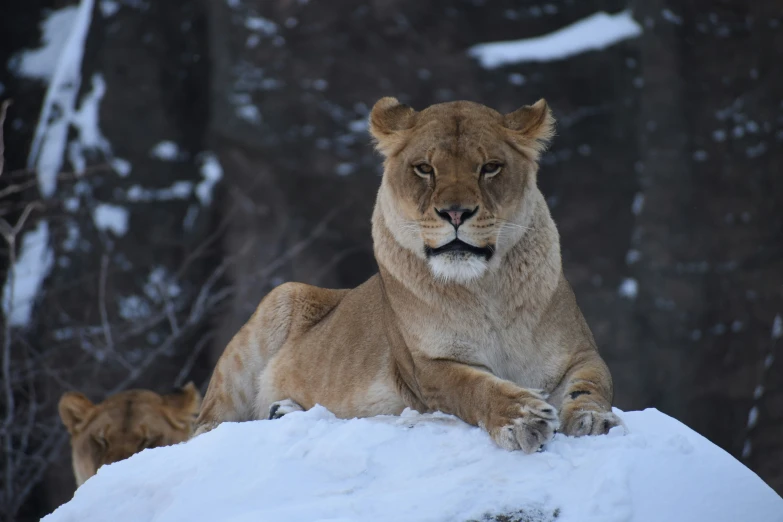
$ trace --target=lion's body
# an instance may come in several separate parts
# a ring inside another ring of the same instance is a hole
[[[603,433],[620,421],[610,412],[612,381],[562,272],[558,232],[535,181],[536,164],[542,141],[551,136],[551,117],[544,103],[503,116],[481,105],[459,102],[437,105],[418,113],[385,98],[372,110],[371,129],[387,159],[373,217],[374,252],[381,271],[355,290],[327,290],[289,282],[272,291],[227,347],[214,372],[197,425],[197,435],[223,422],[267,418],[280,401],[290,400],[306,410],[318,402],[342,418],[398,413],[407,406],[421,411],[442,410],[485,428],[500,446],[532,452],[549,439],[559,424],[567,434]],[[509,173],[484,175],[488,165],[499,172],[498,163]]]
[[[191,434],[201,397],[193,384],[189,384],[180,391],[164,396],[148,390],[130,390],[113,395],[97,405],[93,404],[81,393],[68,392],[61,398],[59,408],[62,420],[71,435],[72,461],[77,487],[95,474],[100,466],[123,460],[146,448],[170,445],[188,440]]]

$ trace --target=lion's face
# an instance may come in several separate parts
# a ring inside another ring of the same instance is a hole
[[[162,396],[147,390],[132,390],[116,394],[96,405],[79,392],[69,392],[64,394],[59,403],[60,416],[71,436],[73,467],[78,486],[94,475],[101,466],[123,460],[144,449],[174,444],[188,439],[201,401],[201,396],[193,384],[189,383],[181,390],[172,394]]]
[[[480,277],[494,264],[499,264],[502,257],[524,234],[530,211],[526,206],[526,195],[535,188],[538,156],[553,132],[553,120],[544,99],[505,116],[479,103],[455,102],[434,105],[418,113],[392,98],[384,98],[375,105],[370,117],[370,127],[379,149],[386,157],[383,185],[379,202],[387,224],[398,243],[426,260],[435,278],[464,284]]]

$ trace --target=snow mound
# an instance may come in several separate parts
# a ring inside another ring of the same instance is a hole
[[[624,413],[615,409],[630,430],[626,436],[616,427],[607,436],[574,438],[557,435],[544,451],[529,456],[497,449],[485,433],[448,415],[405,412],[399,417],[340,420],[319,405],[310,411],[292,413],[279,420],[223,424],[213,431],[178,446],[146,450],[122,462],[104,467],[78,490],[72,500],[45,518],[44,522],[89,521],[211,521],[364,522],[467,521],[588,522],[642,521],[783,522],[783,500],[752,472],[722,450],[677,421],[653,409]]]

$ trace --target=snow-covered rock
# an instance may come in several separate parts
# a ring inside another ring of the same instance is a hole
[[[309,411],[290,414],[279,420],[223,424],[213,431],[181,445],[144,451],[125,461],[104,467],[78,490],[72,500],[45,518],[44,522],[97,521],[214,521],[229,522],[272,521],[389,522],[502,520],[540,522],[598,521],[783,522],[783,500],[751,471],[715,445],[677,421],[653,409],[624,413],[616,410],[628,426],[628,435],[615,427],[607,436],[574,438],[559,435],[541,452],[529,456],[496,448],[485,433],[448,415],[406,412],[400,417],[340,420],[320,406]],[[493,518],[501,514],[517,514],[508,518]]]

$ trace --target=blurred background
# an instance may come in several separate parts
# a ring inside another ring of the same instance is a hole
[[[4,126],[5,171],[0,178],[0,259],[3,335],[0,437],[3,447],[0,518],[34,521],[71,497],[74,489],[67,435],[55,411],[61,393],[79,389],[96,402],[122,389],[144,387],[163,393],[192,379],[204,390],[216,357],[271,287],[290,280],[330,287],[354,287],[376,271],[368,222],[382,170],[365,131],[368,110],[379,97],[391,95],[419,109],[438,102],[468,98],[507,112],[545,96],[558,119],[558,136],[542,161],[539,180],[560,231],[565,272],[615,378],[615,404],[622,409],[657,408],[687,424],[754,470],[779,493],[783,493],[783,202],[783,5],[779,0],[669,1],[339,0],[28,0],[3,4],[0,21],[0,100],[11,100]]]

